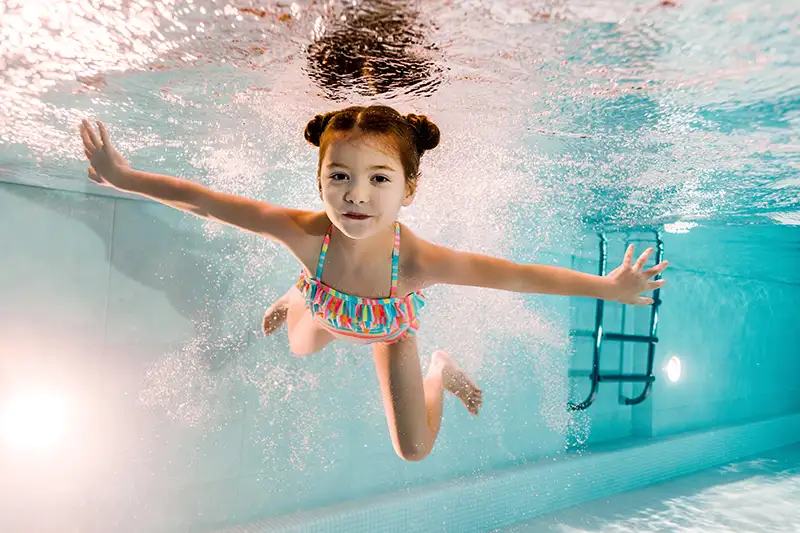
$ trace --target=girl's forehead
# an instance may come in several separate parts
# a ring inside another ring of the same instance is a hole
[[[399,162],[397,151],[392,140],[385,136],[358,134],[352,134],[348,135],[342,135],[332,139],[327,149],[325,158],[326,162],[343,162],[338,160],[343,157],[362,160],[365,159]]]

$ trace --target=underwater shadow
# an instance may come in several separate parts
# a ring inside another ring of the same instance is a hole
[[[241,241],[224,237],[210,241],[202,234],[174,227],[140,209],[126,209],[121,216],[118,208],[122,203],[137,201],[108,197],[94,197],[78,193],[41,189],[34,194],[29,193],[34,187],[14,185],[3,189],[11,195],[82,223],[103,241],[112,268],[131,279],[163,294],[173,308],[195,326],[197,333],[209,336],[209,341],[197,346],[197,352],[210,366],[211,370],[219,370],[235,358],[235,354],[250,343],[251,335],[247,332],[244,339],[224,332],[214,335],[215,325],[222,322],[225,306],[213,304],[224,300],[234,281],[241,273],[228,262],[209,260],[209,254],[221,255],[241,248]],[[91,211],[98,198],[115,203],[109,232],[109,220]],[[125,225],[137,231],[126,231],[124,244],[116,235],[120,216],[125,217]],[[91,202],[83,207],[79,206],[90,198]]]

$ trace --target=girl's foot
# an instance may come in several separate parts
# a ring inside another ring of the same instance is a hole
[[[263,320],[262,329],[265,335],[270,335],[282,325],[286,320],[288,314],[289,304],[289,292],[287,292],[267,309]]]
[[[476,415],[482,405],[482,392],[471,378],[462,368],[458,366],[446,352],[437,349],[432,355],[432,367],[441,366],[444,386],[446,390],[450,392],[460,399],[471,414]]]

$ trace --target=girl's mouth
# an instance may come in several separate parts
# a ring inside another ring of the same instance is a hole
[[[358,220],[363,220],[371,217],[369,215],[354,213],[344,213],[343,216],[344,216],[351,219]]]

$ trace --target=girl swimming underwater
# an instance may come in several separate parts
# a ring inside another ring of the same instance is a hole
[[[644,306],[653,302],[640,294],[663,286],[664,280],[650,280],[665,270],[667,261],[643,270],[653,249],[648,249],[633,263],[633,245],[627,249],[622,265],[604,277],[553,266],[523,264],[439,246],[416,236],[409,228],[396,221],[401,207],[410,205],[418,188],[420,156],[439,145],[439,128],[424,116],[402,115],[390,107],[375,105],[368,107],[352,107],[314,117],[305,128],[305,140],[319,148],[317,181],[325,211],[291,209],[256,200],[217,192],[186,180],[134,170],[112,145],[104,124],[97,122],[98,132],[85,120],[79,128],[89,163],[89,178],[100,184],[145,196],[178,209],[262,235],[283,244],[303,266],[298,283],[266,311],[263,328],[269,334],[286,321],[290,348],[296,356],[316,353],[334,339],[371,344],[391,438],[396,453],[405,460],[418,461],[430,454],[439,433],[445,389],[459,398],[474,416],[482,406],[482,393],[470,376],[443,351],[433,352],[427,374],[423,377],[415,335],[420,326],[420,312],[425,302],[422,290],[437,284],[476,286],[525,293],[540,293],[597,298]]]

